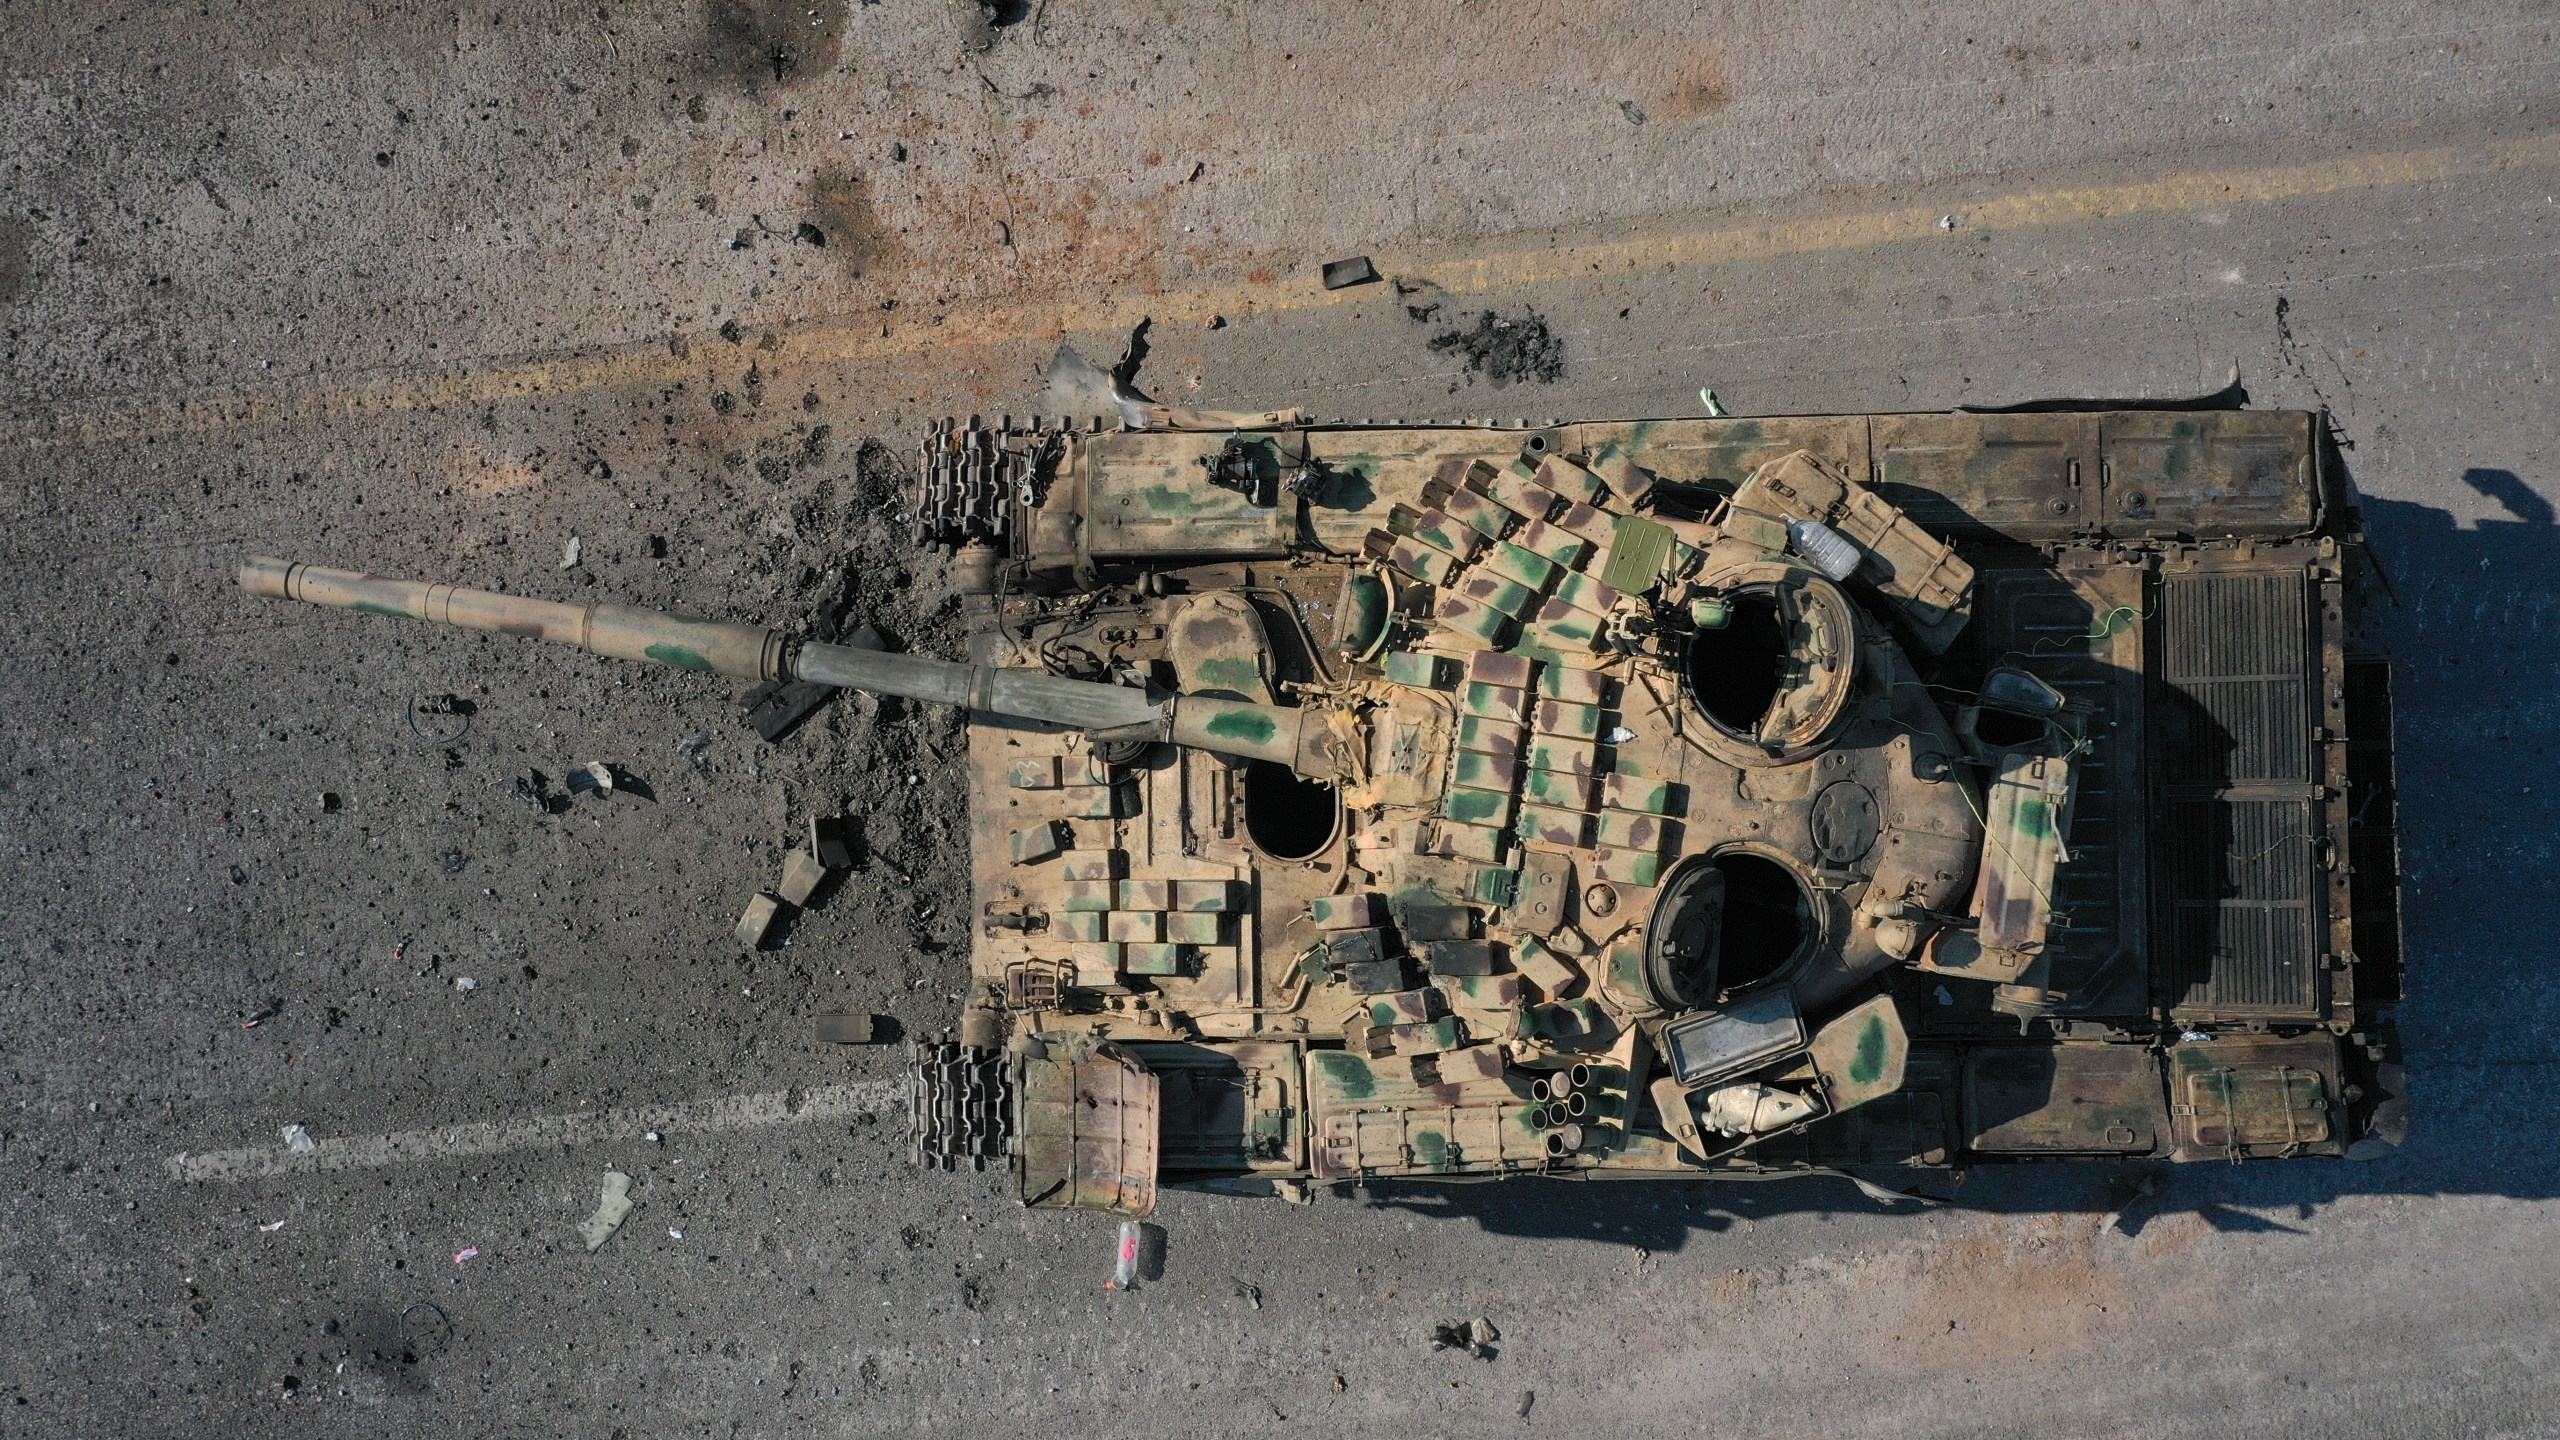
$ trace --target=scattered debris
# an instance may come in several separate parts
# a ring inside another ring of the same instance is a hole
[[[798,224],[793,235],[798,242],[818,248],[824,248],[828,242],[826,232],[814,223],[803,221]]]
[[[426,1355],[441,1350],[450,1339],[452,1323],[444,1311],[430,1302],[418,1301],[403,1307],[400,1316],[400,1327],[404,1350],[409,1354]]]
[[[1535,1403],[1535,1392],[1531,1390],[1523,1390],[1520,1394],[1515,1407],[1515,1414],[1524,1419],[1528,1417]]]
[[[707,732],[697,731],[679,740],[675,747],[678,754],[693,765],[697,771],[708,771],[707,752],[711,742]]]
[[[785,860],[778,892],[783,900],[795,906],[806,906],[827,872],[817,857],[812,846],[804,845],[793,849]]]
[[[440,867],[448,874],[460,874],[466,868],[467,856],[458,849],[448,849],[439,856]]]
[[[292,1123],[281,1128],[280,1133],[290,1152],[296,1154],[313,1154],[319,1146],[303,1123]]]
[[[469,733],[475,708],[472,702],[448,692],[430,695],[413,695],[408,702],[403,721],[417,743],[429,747],[446,747],[457,743]],[[420,715],[449,717],[453,722],[449,731],[439,726],[421,727],[418,719]]]
[[[2142,1202],[2157,1193],[2158,1187],[2157,1177],[2145,1174],[2135,1183],[2122,1203],[2101,1218],[2097,1227],[2100,1233],[2120,1230],[2129,1235],[2134,1232],[2125,1225],[2126,1216]]]
[[[453,1261],[458,1265],[478,1256],[481,1252],[478,1246],[468,1246],[454,1254]]]
[[[258,1229],[263,1233],[274,1233],[281,1230],[288,1222],[282,1218],[276,1221],[259,1224]]]
[[[270,997],[260,1009],[243,1019],[239,1024],[242,1029],[252,1029],[281,1013],[283,1002],[282,997]]]
[[[663,1138],[660,1132],[652,1130],[645,1133],[644,1138],[647,1142],[654,1144],[663,1143]]]
[[[538,770],[530,770],[513,778],[511,792],[515,798],[541,813],[551,813],[555,797],[550,794],[548,777]]]
[[[1646,123],[1646,114],[1634,101],[1621,101],[1619,108],[1626,119],[1632,124],[1640,126]]]
[[[608,1171],[603,1174],[600,1200],[597,1209],[579,1225],[578,1232],[588,1251],[595,1252],[612,1237],[635,1205],[628,1197],[633,1177],[618,1171]]]
[[[342,808],[342,799],[337,793],[324,791],[318,796],[320,808],[323,813],[338,813]]]
[[[479,982],[472,976],[456,976],[453,982],[454,988],[458,991],[466,993],[474,991],[479,987]]]
[[[777,917],[782,903],[779,897],[769,891],[759,891],[750,901],[733,931],[741,946],[751,950],[760,948]]]
[[[609,794],[617,788],[617,771],[606,762],[590,761],[572,770],[568,777],[569,790],[574,794],[590,791]]]
[[[762,682],[750,689],[742,698],[743,719],[768,743],[774,743],[785,737],[835,693],[836,687],[813,682],[792,680]]]
[[[853,862],[852,847],[852,827],[845,818],[837,816],[812,816],[810,823],[810,844],[820,864],[830,870],[850,868]]]
[[[1335,290],[1377,281],[1380,277],[1370,258],[1364,255],[1325,263],[1322,268],[1322,284],[1326,290]]]
[[[228,877],[233,885],[246,885],[248,878],[246,871],[240,866],[235,864],[228,867]]]
[[[582,556],[582,543],[580,537],[573,535],[566,542],[563,552],[563,556],[558,568],[563,571],[574,569],[580,564]]]
[[[821,1043],[842,1044],[872,1044],[882,1040],[884,1027],[879,1023],[879,1017],[864,1013],[828,1013],[817,1016],[815,1024],[816,1039]]]
[[[614,473],[610,465],[602,457],[591,460],[585,468],[585,474],[590,478],[600,480],[610,479]]]
[[[1950,213],[1941,215],[1937,222],[1937,228],[1943,231],[1951,231],[1956,228],[1956,217]]]
[[[667,1232],[669,1238],[680,1241],[684,1238],[685,1232],[680,1228],[670,1227]]]
[[[1723,418],[1729,413],[1722,407],[1714,390],[1708,387],[1702,387],[1699,392],[1700,400],[1710,418]]]
[[[1475,1320],[1435,1326],[1431,1340],[1431,1347],[1434,1351],[1460,1349],[1480,1359],[1491,1360],[1494,1356],[1493,1343],[1501,1337],[1489,1319],[1480,1317]]]
[[[1239,1281],[1235,1285],[1235,1297],[1247,1300],[1254,1310],[1263,1309],[1261,1292],[1258,1286]]]
[[[1445,330],[1428,342],[1431,351],[1461,356],[1469,375],[1483,374],[1497,389],[1518,380],[1550,384],[1562,380],[1566,372],[1563,343],[1551,330],[1546,319],[1533,309],[1524,309],[1517,317],[1503,317],[1490,310],[1480,312],[1472,328]]]
[[[1228,323],[1223,315],[1213,314],[1205,321],[1204,326],[1205,330],[1215,331],[1224,329]]]

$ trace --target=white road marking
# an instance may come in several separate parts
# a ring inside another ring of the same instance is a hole
[[[714,1098],[665,1105],[459,1124],[369,1136],[318,1138],[314,1150],[298,1154],[281,1144],[175,1155],[164,1163],[170,1178],[182,1181],[238,1181],[304,1173],[359,1169],[613,1140],[642,1140],[651,1130],[682,1135],[881,1115],[905,1105],[904,1081],[866,1082]]]

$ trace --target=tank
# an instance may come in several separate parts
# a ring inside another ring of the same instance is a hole
[[[2368,569],[2352,490],[2319,413],[2066,407],[2031,412],[1388,426],[1128,408],[1110,423],[945,423],[925,444],[913,514],[918,541],[951,548],[973,620],[971,654],[937,661],[612,605],[574,606],[257,558],[240,575],[254,593],[511,633],[748,681],[808,680],[968,709],[972,986],[947,1038],[917,1046],[912,1084],[918,1162],[1011,1168],[1024,1204],[1145,1216],[1167,1185],[1303,1200],[1314,1187],[1382,1179],[1756,1178],[1789,1173],[1927,1174],[2025,1160],[2372,1158],[2399,1143],[2407,1113],[2390,1021],[2399,971],[2388,670],[2357,627]]]

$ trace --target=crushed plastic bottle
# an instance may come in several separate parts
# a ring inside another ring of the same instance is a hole
[[[1119,1226],[1114,1277],[1106,1288],[1117,1291],[1132,1288],[1138,1276],[1140,1251],[1143,1237],[1143,1226],[1137,1220],[1123,1220]]]
[[[1856,570],[1862,559],[1861,553],[1855,544],[1830,527],[1817,521],[1792,519],[1787,522],[1790,546],[1825,576],[1835,581],[1844,581]]]

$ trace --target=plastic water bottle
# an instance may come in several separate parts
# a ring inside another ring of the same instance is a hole
[[[1119,1225],[1114,1276],[1107,1288],[1114,1291],[1131,1289],[1138,1276],[1140,1251],[1143,1235],[1142,1224],[1135,1220],[1123,1220]]]
[[[1791,547],[1825,576],[1835,581],[1845,581],[1858,567],[1863,556],[1855,544],[1830,527],[1817,521],[1792,519],[1787,522]]]

